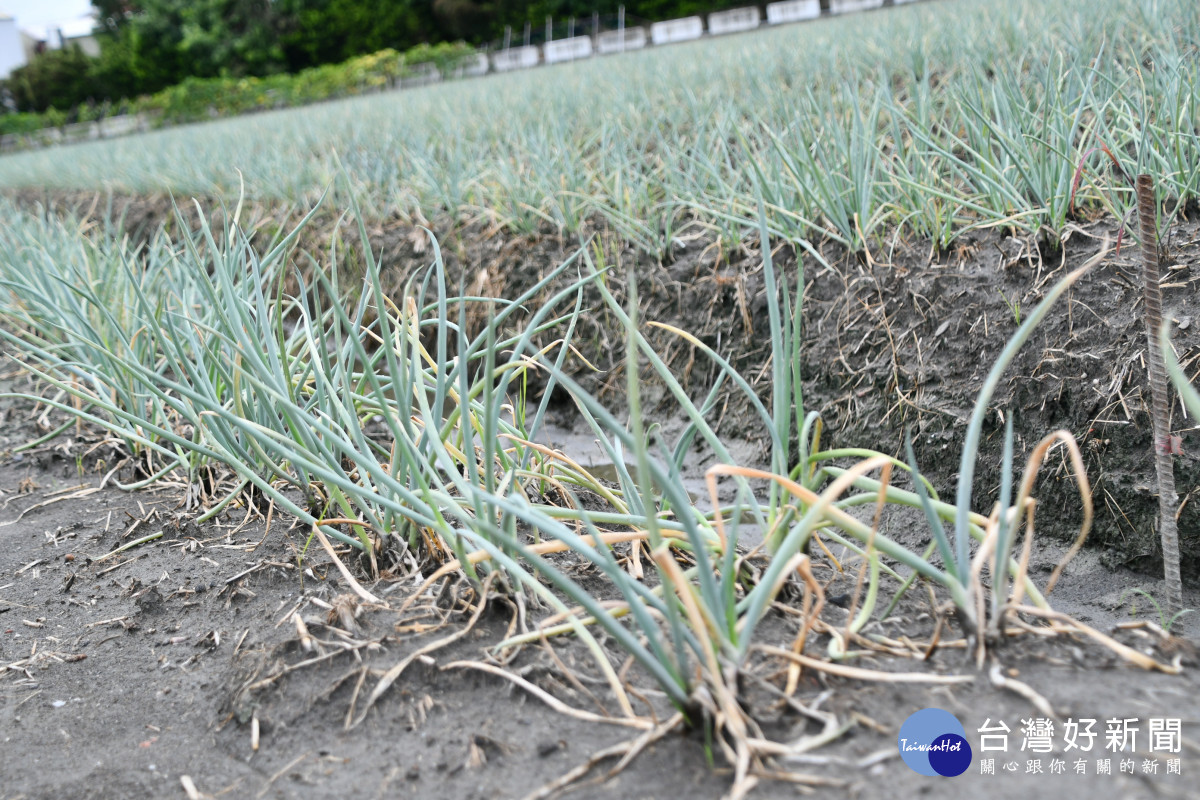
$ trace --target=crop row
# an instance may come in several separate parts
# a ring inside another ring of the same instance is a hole
[[[0,184],[221,196],[244,182],[252,200],[312,204],[344,165],[369,216],[420,219],[484,214],[518,232],[551,225],[572,234],[599,219],[652,253],[680,244],[682,227],[699,223],[733,247],[753,224],[757,197],[762,194],[772,235],[791,240],[830,237],[857,249],[891,231],[931,238],[940,247],[970,227],[1004,225],[1027,231],[1060,231],[1071,216],[1070,189],[1081,155],[1103,143],[1130,174],[1144,170],[1177,204],[1195,200],[1200,182],[1200,6],[1185,0],[1098,0],[1085,6],[1018,0],[966,0],[950,4],[915,4],[889,12],[886,28],[845,17],[566,65],[183,127],[141,136],[0,157]],[[1101,201],[1088,172],[1077,201],[1085,206]]]
[[[625,309],[606,288],[611,269],[583,249],[520,297],[495,300],[451,295],[435,244],[432,268],[393,302],[386,296],[362,226],[366,279],[352,300],[334,245],[329,263],[309,270],[295,295],[283,290],[298,229],[257,246],[238,231],[236,212],[217,236],[206,227],[172,241],[160,234],[138,255],[146,267],[134,270],[128,240],[106,230],[80,242],[74,224],[5,208],[10,224],[0,231],[1,335],[52,391],[34,400],[107,430],[145,475],[128,489],[170,476],[187,481],[212,516],[232,502],[258,501],[300,518],[315,539],[338,539],[378,559],[401,556],[432,583],[459,574],[484,594],[497,583],[539,600],[548,624],[500,646],[572,631],[589,647],[631,727],[655,725],[633,713],[625,687],[591,631],[597,626],[642,667],[680,712],[672,721],[712,725],[742,790],[751,761],[781,746],[750,737],[736,674],[764,651],[758,627],[786,584],[803,594],[803,627],[791,652],[803,663],[829,663],[803,654],[808,632],[827,634],[827,659],[852,662],[887,588],[896,603],[919,576],[948,595],[979,655],[1007,636],[1004,618],[1017,612],[1048,615],[1044,597],[1024,572],[1033,525],[1032,477],[1051,446],[1060,441],[1071,458],[1085,505],[1090,495],[1078,449],[1065,431],[1049,435],[1031,454],[1028,480],[1014,482],[1012,422],[1007,423],[1000,503],[990,518],[971,512],[971,473],[991,393],[1012,356],[1090,263],[1072,272],[1029,314],[990,373],[968,427],[957,502],[942,502],[920,477],[909,445],[907,462],[864,449],[838,449],[822,441],[820,416],[806,407],[796,389],[802,280],[778,274],[764,250],[773,394],[766,404],[725,360],[682,330],[674,332],[716,365],[719,379],[706,399],[695,404],[643,335],[634,295]],[[619,321],[627,350],[627,422],[573,381],[565,369],[584,288],[591,286]],[[616,487],[537,442],[550,393],[531,403],[523,389],[528,371],[536,369],[569,394],[616,467]],[[820,620],[824,591],[813,577],[806,544],[817,535],[856,554],[862,566],[851,620],[834,626]],[[752,406],[770,450],[769,469],[738,466],[712,427],[718,389],[726,382]],[[923,508],[932,540],[923,552],[910,551],[852,512],[873,504]],[[653,443],[639,408],[640,363],[666,386],[685,425],[673,441]],[[707,472],[711,508],[696,508],[682,481],[682,465],[703,445],[720,462]],[[751,526],[765,535],[769,555],[747,556],[744,538]],[[565,551],[591,568],[588,588],[556,554]],[[555,281],[563,288],[534,310],[529,300]],[[1010,556],[1023,524],[1028,525],[1021,564]],[[1111,644],[1144,666],[1173,671],[1166,665]],[[735,502],[721,504],[718,483],[734,487]],[[479,303],[488,322],[471,332]],[[956,682],[970,677],[931,676],[915,679]],[[554,337],[549,347],[533,346],[541,333]],[[1195,413],[1200,400],[1179,383]],[[869,675],[844,664],[839,675]],[[643,555],[654,578],[641,580]]]

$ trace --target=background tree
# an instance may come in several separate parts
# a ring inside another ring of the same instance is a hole
[[[6,83],[18,110],[43,112],[52,106],[63,111],[95,97],[96,92],[91,69],[91,60],[78,45],[62,49],[46,51],[21,68],[13,71]]]
[[[474,0],[433,0],[433,14],[442,31],[451,37],[469,41],[477,42],[488,37],[494,28],[496,11],[493,4],[478,2]]]
[[[390,48],[404,50],[423,42],[439,42],[449,38],[436,25],[430,2],[417,0],[274,0],[275,25],[287,70],[292,71],[322,64],[342,61],[352,57]]]
[[[124,45],[133,63],[133,71],[142,83],[141,92],[154,91],[189,77],[213,77],[219,75],[264,75],[284,69],[283,52],[276,29],[276,4],[268,0],[140,0],[135,11],[115,25],[115,38]]]
[[[571,17],[587,22],[595,12],[610,20],[623,2],[630,19],[663,19],[746,4],[746,0],[91,0],[97,12],[101,55],[93,60],[76,49],[50,50],[13,74],[6,86],[20,110],[68,109],[84,103],[99,103],[153,93],[191,78],[260,76],[301,70],[391,48],[402,51],[423,43],[463,40],[478,45],[501,39],[506,25],[521,32],[528,21],[539,34],[547,15],[560,23]]]

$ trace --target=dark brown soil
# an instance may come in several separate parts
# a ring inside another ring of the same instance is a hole
[[[0,799],[184,797],[184,774],[208,797],[519,798],[636,731],[567,718],[499,678],[444,666],[458,659],[479,660],[504,633],[511,611],[497,600],[468,636],[411,668],[352,731],[343,727],[375,681],[354,692],[362,664],[386,670],[424,644],[463,628],[467,616],[444,603],[445,624],[420,634],[393,611],[364,611],[352,647],[320,621],[347,588],[323,552],[285,519],[243,521],[244,510],[199,527],[171,489],[131,494],[99,486],[102,473],[90,434],[61,438],[31,452],[12,453],[41,432],[29,404],[3,400],[0,438]],[[939,650],[928,663],[871,656],[855,664],[876,669],[977,675],[975,682],[954,687],[867,683],[807,673],[796,699],[855,723],[848,732],[790,767],[840,785],[816,787],[818,794],[855,797],[1025,797],[1050,790],[1071,797],[1195,797],[1200,715],[1195,644],[1200,622],[1189,614],[1177,622],[1169,647],[1142,632],[1120,632],[1119,638],[1166,661],[1177,656],[1186,667],[1181,677],[1145,672],[1120,664],[1110,651],[1076,637],[1019,637],[1000,652],[1004,669],[1047,697],[1060,717],[1131,718],[1183,718],[1182,776],[1141,773],[1147,743],[1140,739],[1135,774],[1114,776],[1025,774],[1028,753],[1019,752],[1021,720],[1039,715],[1027,699],[995,687],[954,649]],[[1104,227],[1076,230],[1059,253],[991,231],[967,235],[954,253],[939,254],[906,242],[865,256],[826,250],[827,267],[805,258],[805,404],[826,416],[826,443],[875,447],[898,454],[903,427],[913,424],[922,468],[945,495],[953,489],[962,432],[982,378],[1017,323],[1056,278],[1094,253]],[[1019,458],[1046,432],[1065,426],[1083,445],[1099,511],[1092,545],[1070,566],[1051,599],[1055,606],[1107,632],[1120,619],[1159,620],[1149,602],[1132,587],[1162,598],[1155,534],[1149,426],[1142,397],[1140,291],[1134,250],[1123,250],[1088,275],[1024,349],[994,403],[1017,422]],[[766,392],[761,258],[754,243],[727,251],[702,231],[663,261],[634,252],[598,230],[619,293],[625,268],[634,266],[645,316],[681,325],[730,357]],[[959,781],[922,778],[898,760],[894,736],[908,714],[931,705],[956,713],[974,745],[985,719],[1003,719],[1014,731],[1010,754],[1021,770],[982,777],[977,764]],[[509,297],[573,253],[579,244],[552,233],[516,240],[477,224],[435,226],[453,280],[462,274],[478,291]],[[720,797],[729,777],[709,766],[702,734],[663,738],[611,781],[583,786],[575,796],[602,798]],[[1173,332],[1181,360],[1194,372],[1200,345],[1190,307],[1200,280],[1200,225],[1176,224],[1168,246],[1166,304],[1181,317]],[[1038,485],[1042,508],[1032,570],[1039,580],[1058,562],[1077,525],[1079,502],[1056,462]],[[429,263],[429,251],[411,225],[374,224],[370,238],[396,281]],[[1200,570],[1196,458],[1186,455],[1177,462],[1185,572],[1194,581]],[[532,647],[508,666],[575,708],[597,710],[543,651]],[[619,385],[620,339],[604,314],[592,314],[579,337],[606,372],[589,378],[593,389]],[[929,606],[914,594],[878,631],[923,642],[933,634]],[[819,729],[794,711],[775,709],[751,691],[753,711],[771,735],[788,742]],[[134,241],[149,234],[171,205],[165,198],[114,200]],[[986,508],[998,479],[997,411],[993,409],[981,458],[976,508]],[[712,381],[707,363],[664,336],[656,341],[698,393]],[[585,653],[568,640],[556,652],[600,702],[612,706]],[[722,430],[753,461],[757,435],[753,420],[735,404],[724,412]],[[289,618],[297,604],[329,658],[312,665]],[[923,522],[897,513],[884,532],[919,547]],[[795,632],[783,617],[772,619],[765,642],[786,645]],[[416,585],[409,577],[368,588],[398,600]],[[115,546],[159,530],[163,537],[103,561]],[[754,797],[792,797],[797,787],[767,781]],[[314,229],[305,246],[325,247],[332,219]],[[94,195],[50,198],[86,213]],[[819,576],[834,594],[849,585],[825,566]],[[797,258],[785,246],[775,262],[794,275]],[[261,745],[250,749],[253,718],[259,721]],[[847,612],[830,606],[825,619],[842,623]],[[1189,588],[1184,604],[1200,608],[1200,596]],[[1173,424],[1187,442],[1190,419]]]
[[[261,520],[246,521],[239,513],[199,526],[170,491],[130,493],[98,486],[107,467],[80,455],[95,445],[87,434],[14,455],[13,449],[36,435],[35,413],[25,402],[3,401],[0,473],[0,707],[1,799],[185,797],[183,775],[206,797],[519,798],[565,773],[603,747],[631,738],[635,731],[565,717],[496,677],[444,667],[458,659],[483,660],[486,647],[502,637],[511,611],[497,601],[467,637],[412,667],[352,731],[344,728],[361,665],[388,669],[424,644],[462,629],[466,617],[447,606],[445,625],[423,635],[412,630],[412,617],[374,609],[357,618],[356,651],[343,650],[318,600],[335,605],[348,594],[346,584],[315,545],[299,558],[306,537],[276,518],[268,535]],[[861,682],[807,673],[796,699],[853,724],[848,732],[789,767],[821,780],[820,796],[866,797],[1019,797],[1048,790],[1099,797],[1194,797],[1200,720],[1194,639],[1176,639],[1173,648],[1134,632],[1119,637],[1163,660],[1179,657],[1186,666],[1181,677],[1142,672],[1118,662],[1111,652],[1070,636],[1018,638],[999,653],[1005,670],[1047,697],[1061,717],[1123,718],[1180,717],[1185,721],[1181,776],[1142,775],[1141,760],[1153,756],[1140,744],[1137,775],[1092,776],[970,773],[956,780],[934,780],[914,774],[896,758],[895,734],[905,717],[923,707],[943,707],[960,717],[973,744],[986,719],[1007,721],[1017,751],[1021,721],[1037,714],[1027,700],[991,686],[957,650],[943,648],[928,662],[869,657],[854,663],[874,669],[976,675],[975,682],[950,688]],[[707,763],[702,735],[670,734],[605,783],[584,785],[574,795],[585,798],[719,798],[729,777]],[[1139,619],[1157,618],[1139,597],[1121,599],[1121,589],[1134,586],[1157,592],[1156,582],[1108,568],[1086,553],[1068,572],[1054,596],[1055,604],[1105,630],[1138,606]],[[533,647],[507,666],[576,708],[597,709],[541,650]],[[788,742],[820,729],[795,712],[771,707],[750,688],[756,715],[770,734]],[[926,605],[914,597],[876,631],[926,641],[933,625]],[[612,706],[585,653],[568,639],[556,645],[557,656],[600,702]],[[328,659],[311,664],[288,617],[298,606]],[[395,605],[415,585],[411,578],[367,587]],[[770,620],[763,643],[787,644],[795,632],[783,618]],[[766,782],[753,797],[792,797],[798,792],[790,784]],[[162,537],[113,557],[101,558],[122,543],[162,530]],[[1064,548],[1038,547],[1034,568],[1056,563]],[[834,595],[851,584],[825,567],[819,573]],[[840,625],[847,612],[831,606],[823,618]],[[1198,627],[1185,616],[1176,631],[1193,637]],[[260,748],[251,749],[252,719],[259,720]],[[375,679],[368,678],[356,704],[359,710]],[[826,641],[817,636],[809,647],[819,655]],[[901,537],[904,519],[886,531]],[[1014,752],[1024,771],[1028,754]]]

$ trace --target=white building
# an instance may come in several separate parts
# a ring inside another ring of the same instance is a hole
[[[22,31],[35,45],[42,43],[46,49],[63,49],[78,45],[88,56],[97,57],[100,53],[100,46],[94,35],[97,22],[95,11],[77,17],[48,24],[28,26]]]
[[[26,58],[20,32],[18,29],[16,20],[10,15],[0,12],[0,79],[6,79],[12,71],[26,64]]]

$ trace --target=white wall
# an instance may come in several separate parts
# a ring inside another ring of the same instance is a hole
[[[821,12],[819,0],[780,0],[780,2],[770,3],[767,7],[767,14],[768,22],[773,25],[818,18]]]
[[[648,43],[644,28],[635,26],[620,30],[603,32],[598,35],[596,48],[600,54],[608,54],[643,48]]]
[[[711,13],[708,17],[708,29],[710,34],[717,35],[752,30],[759,26],[761,17],[758,7],[752,6]]]
[[[64,36],[63,43],[63,47],[79,46],[84,53],[91,57],[99,57],[101,50],[100,45],[96,38],[91,34],[79,36]]]
[[[493,52],[492,57],[493,68],[498,72],[502,72],[532,67],[539,63],[540,56],[538,48],[534,46],[524,46]]]
[[[590,36],[577,36],[575,37],[546,42],[544,46],[544,55],[546,64],[563,62],[590,57],[593,53],[592,42]]]
[[[13,70],[25,64],[25,55],[15,19],[8,17],[0,17],[0,79],[7,78]]]
[[[651,25],[651,38],[654,44],[659,45],[701,38],[704,29],[702,17],[696,16],[683,18],[655,23]]]
[[[853,12],[877,8],[883,6],[883,0],[831,0],[830,7],[831,13],[836,14]]]

